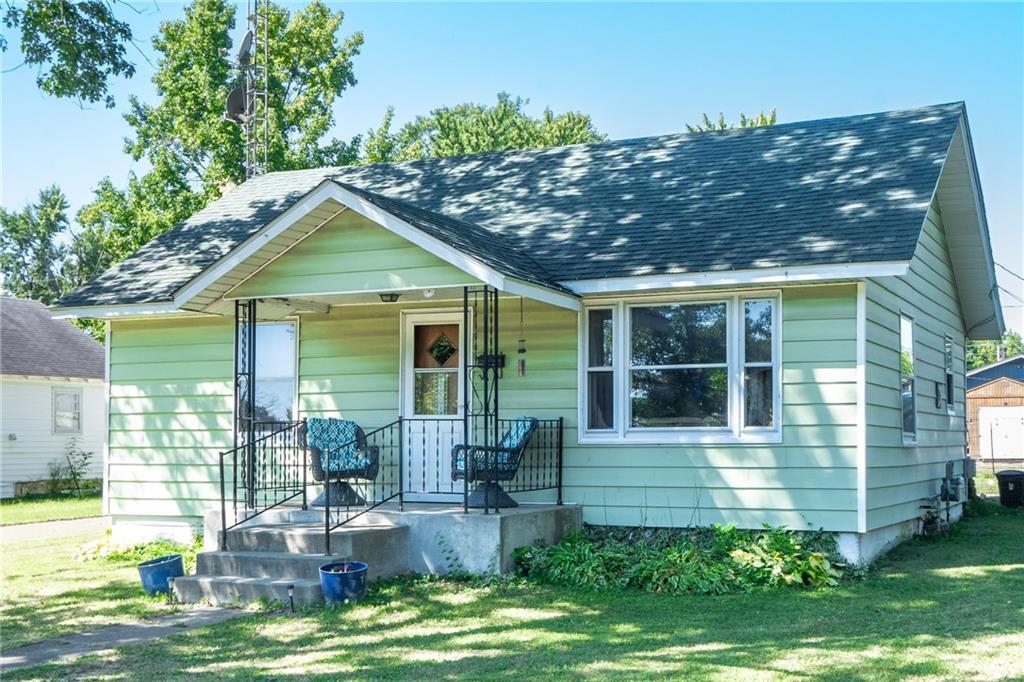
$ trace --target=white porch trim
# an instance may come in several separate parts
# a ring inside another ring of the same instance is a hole
[[[562,285],[581,295],[634,292],[639,291],[720,286],[756,285],[862,279],[872,277],[897,276],[905,275],[909,269],[909,261],[888,261],[860,263],[800,266],[723,271],[654,275],[561,281]]]

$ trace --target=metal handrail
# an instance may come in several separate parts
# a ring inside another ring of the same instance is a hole
[[[307,508],[307,490],[308,486],[304,439],[306,419],[297,421],[263,422],[284,425],[230,450],[219,453],[219,465],[221,504],[221,548],[227,550],[227,532],[232,529],[278,506],[301,496],[303,509]],[[292,449],[297,461],[290,464],[270,461],[271,474],[287,474],[289,467],[301,469],[301,482],[297,479],[293,482],[286,480],[263,490],[290,493],[261,508],[257,506],[256,469],[256,453],[262,449],[265,453],[268,443],[274,451],[273,443],[283,435],[294,430],[294,439],[282,444],[280,449]],[[247,492],[246,501],[245,518],[238,520],[239,460],[240,452],[245,455],[244,470],[251,487],[243,484],[241,488]],[[233,523],[227,524],[227,503],[225,462],[229,454],[231,458],[233,479],[232,498]]]

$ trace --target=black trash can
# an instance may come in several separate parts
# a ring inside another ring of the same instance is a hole
[[[1010,507],[1020,507],[1024,506],[1024,471],[1016,470],[1005,470],[996,473],[1000,497],[1000,502],[1003,506]]]

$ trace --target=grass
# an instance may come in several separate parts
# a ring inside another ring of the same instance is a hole
[[[787,589],[717,597],[581,591],[516,582],[488,586],[443,580],[407,580],[376,587],[366,602],[343,609],[249,617],[67,664],[9,672],[7,680],[95,677],[106,679],[177,679],[215,676],[230,679],[522,679],[638,678],[903,680],[1024,679],[1024,514],[985,505],[984,514],[959,524],[950,537],[909,543],[897,549],[865,578],[818,591]]]
[[[102,500],[99,494],[80,497],[56,496],[35,496],[0,500],[0,525],[10,525],[45,521],[71,519],[100,516]]]
[[[147,596],[142,592],[134,563],[114,563],[106,561],[77,562],[74,557],[82,543],[96,539],[95,534],[77,537],[41,538],[36,540],[0,543],[2,558],[0,593],[0,644],[3,650],[36,641],[112,624],[134,622],[152,616],[171,612],[173,608],[163,598]]]

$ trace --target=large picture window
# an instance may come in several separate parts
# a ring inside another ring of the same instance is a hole
[[[916,443],[917,428],[916,423],[915,366],[913,327],[913,318],[901,313],[900,320],[900,394],[902,418],[902,430],[904,443]]]
[[[581,417],[584,421],[583,439],[596,442],[626,440],[646,442],[706,442],[740,440],[768,442],[778,439],[779,381],[778,295],[751,297],[736,295],[713,300],[651,300],[623,301],[585,309],[582,327],[583,364]]]

